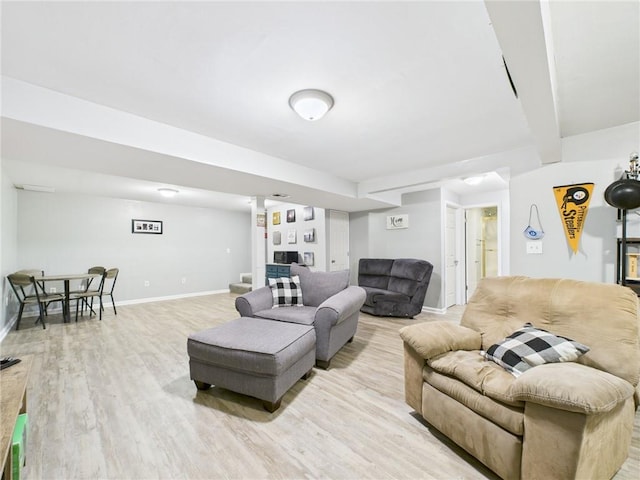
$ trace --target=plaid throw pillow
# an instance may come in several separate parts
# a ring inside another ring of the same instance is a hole
[[[580,356],[589,351],[589,347],[567,338],[555,335],[544,330],[533,327],[531,323],[526,323],[523,327],[517,330],[503,340],[491,346],[483,354],[485,358],[498,364],[517,377],[525,371],[535,366],[550,363],[574,361]]]
[[[303,306],[302,291],[299,276],[296,275],[290,278],[285,277],[279,278],[269,278],[269,285],[271,289],[273,298],[273,303],[272,308],[276,308],[286,306]]]

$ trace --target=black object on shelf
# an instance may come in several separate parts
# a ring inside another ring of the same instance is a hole
[[[21,360],[17,358],[10,357],[7,357],[0,359],[0,370],[2,370],[20,362]]]

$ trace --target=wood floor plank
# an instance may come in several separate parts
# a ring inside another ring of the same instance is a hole
[[[77,323],[63,324],[58,314],[49,316],[46,330],[25,319],[19,332],[11,331],[0,345],[0,355],[35,355],[28,389],[30,414],[26,479],[248,479],[269,478],[474,479],[497,478],[487,469],[428,425],[404,402],[402,343],[397,330],[408,324],[434,320],[459,321],[463,307],[452,308],[446,315],[421,314],[413,320],[374,317],[362,313],[356,337],[333,358],[330,370],[314,369],[309,379],[299,381],[284,397],[281,408],[272,415],[263,409],[261,401],[217,388],[199,392],[189,377],[186,345],[188,334],[235,319],[234,294],[220,294],[176,300],[118,307],[118,316],[107,308],[101,321],[84,315]],[[630,456],[615,478],[621,480],[640,478],[640,412],[636,421]]]

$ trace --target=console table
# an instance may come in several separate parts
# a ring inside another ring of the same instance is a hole
[[[12,480],[13,474],[11,448],[14,428],[18,415],[27,411],[27,387],[28,379],[33,360],[33,356],[29,355],[24,355],[20,357],[21,362],[5,369],[0,371],[0,445],[2,457],[2,478],[5,480]]]

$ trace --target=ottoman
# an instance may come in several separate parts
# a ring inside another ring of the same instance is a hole
[[[187,349],[189,356],[190,375],[199,390],[207,389],[213,385],[261,399],[266,410],[273,412],[279,408],[283,395],[301,378],[307,379],[315,363],[316,334],[313,326],[246,317],[241,317],[225,324],[190,335],[187,342]]]

